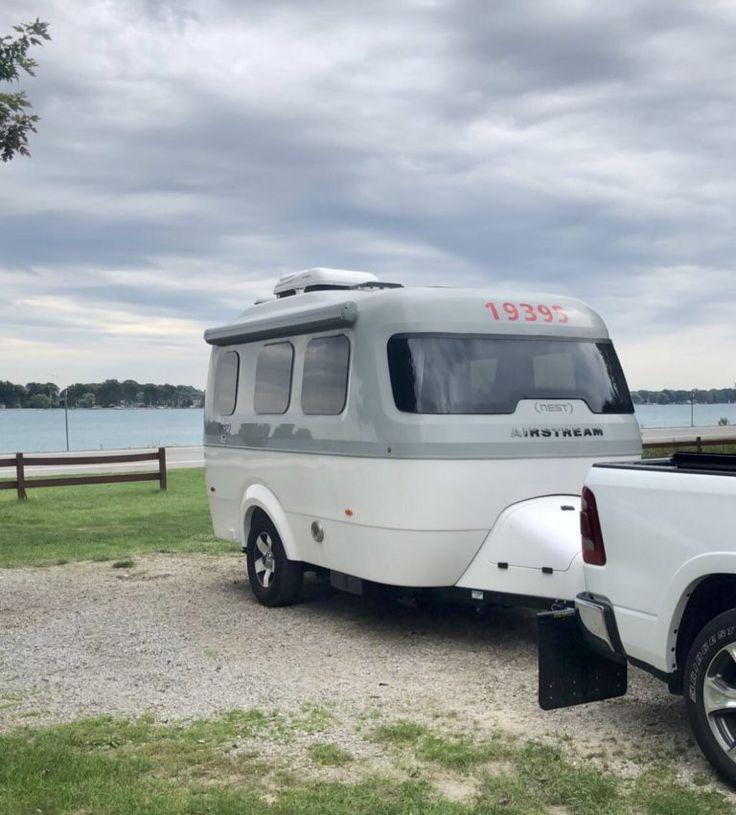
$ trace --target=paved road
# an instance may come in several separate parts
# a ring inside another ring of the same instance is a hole
[[[656,442],[689,441],[699,436],[704,440],[709,439],[733,439],[736,443],[736,426],[710,426],[706,427],[679,427],[657,428],[642,428],[642,438],[644,442]]]
[[[736,426],[717,427],[698,427],[642,428],[642,438],[644,442],[659,442],[664,443],[676,441],[694,440],[697,435],[704,439],[724,438],[736,440]],[[119,472],[151,469],[155,466],[155,462],[136,462],[111,465],[107,464],[79,466],[74,466],[73,461],[76,456],[89,455],[97,450],[84,453],[52,454],[67,457],[71,464],[57,467],[37,467],[29,466],[26,471],[30,474],[56,474],[104,472]],[[167,469],[174,469],[204,466],[203,448],[199,446],[167,447]],[[99,453],[126,453],[145,452],[145,450],[132,450],[110,451],[106,450]]]

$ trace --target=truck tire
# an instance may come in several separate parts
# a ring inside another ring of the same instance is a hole
[[[725,612],[716,617],[697,634],[690,650],[685,667],[685,696],[688,715],[693,733],[700,747],[719,775],[732,786],[736,786],[736,608]]]
[[[295,603],[300,597],[303,579],[303,563],[287,559],[281,540],[275,527],[268,517],[259,513],[252,521],[247,541],[246,558],[249,583],[256,598],[262,605],[270,607],[286,606]]]

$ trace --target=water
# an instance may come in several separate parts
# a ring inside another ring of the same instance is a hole
[[[95,450],[187,445],[201,445],[203,432],[203,409],[142,409],[69,409],[69,450]],[[0,409],[0,453],[17,452],[53,452],[66,450],[64,410]]]
[[[74,451],[167,446],[198,445],[202,443],[203,410],[199,409],[110,409],[88,410],[68,410],[70,449]],[[63,410],[7,410],[0,410],[0,453],[62,451],[66,449]],[[642,405],[636,407],[636,415],[642,427],[682,427],[691,425],[689,405]],[[721,417],[728,418],[730,424],[736,425],[736,404],[696,405],[693,410],[694,425],[700,427],[717,425]]]
[[[667,405],[636,405],[636,416],[641,426],[646,428],[659,427],[689,427],[691,423],[691,406],[687,404],[671,404]],[[697,427],[717,426],[721,418],[728,418],[729,424],[736,425],[736,404],[693,404],[692,409],[693,425]]]

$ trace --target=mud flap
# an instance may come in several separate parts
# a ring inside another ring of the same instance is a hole
[[[617,662],[600,655],[586,643],[577,620],[577,613],[572,609],[559,612],[546,612],[537,615],[538,630],[539,704],[542,709],[551,710],[625,695],[627,688],[627,666],[625,662]]]

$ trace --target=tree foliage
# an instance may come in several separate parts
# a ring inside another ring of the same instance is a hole
[[[635,404],[688,404],[692,398],[694,404],[720,404],[736,402],[736,387],[732,388],[710,389],[707,390],[701,389],[686,390],[680,389],[667,389],[655,391],[649,390],[637,390],[631,392],[632,399]]]
[[[28,112],[32,105],[23,91],[18,90],[12,93],[0,93],[0,157],[5,163],[16,154],[28,156],[28,134],[35,131],[39,117]],[[23,72],[34,77],[37,62],[27,55],[31,47],[42,45],[44,40],[51,40],[48,31],[48,24],[37,19],[32,23],[13,26],[16,34],[0,37],[0,81],[9,82],[18,82]]]
[[[188,407],[201,404],[204,392],[192,386],[148,383],[141,384],[134,380],[119,381],[115,379],[108,379],[101,383],[74,383],[67,388],[66,398],[69,407]],[[8,408],[39,407],[58,407],[64,404],[63,393],[56,384],[32,382],[22,385],[0,380],[0,404]]]

